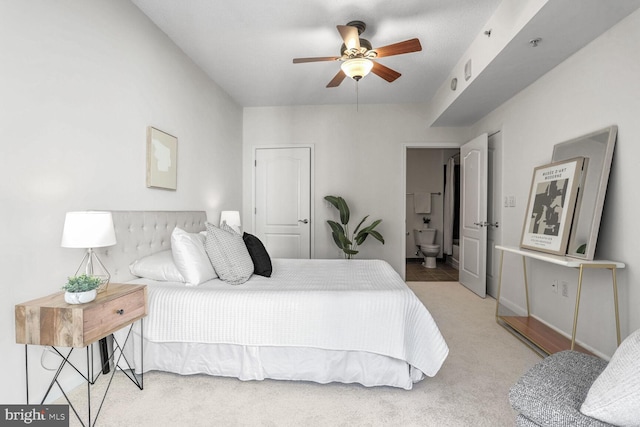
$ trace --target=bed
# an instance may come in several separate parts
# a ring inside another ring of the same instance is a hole
[[[102,251],[101,255],[115,282],[146,284],[148,288],[149,314],[144,322],[144,333],[140,334],[138,323],[129,339],[132,343],[125,348],[125,355],[138,372],[157,370],[182,374],[204,374],[235,377],[244,380],[270,379],[354,383],[370,386],[393,386],[409,390],[417,382],[438,372],[448,354],[448,348],[435,322],[428,311],[389,264],[380,260],[311,260],[271,259],[273,273],[268,277],[253,274],[245,283],[233,286],[217,277],[192,287],[168,277],[137,277],[131,273],[130,266],[139,260],[152,258],[171,250],[172,233],[175,228],[193,235],[206,230],[206,213],[199,211],[112,211],[118,244]],[[144,343],[144,361],[139,349],[142,335]]]

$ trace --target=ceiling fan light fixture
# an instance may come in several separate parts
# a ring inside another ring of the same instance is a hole
[[[341,64],[341,68],[344,73],[349,77],[357,81],[366,76],[370,72],[373,67],[373,63],[371,60],[364,58],[353,58],[345,61]]]
[[[331,61],[341,61],[341,69],[325,87],[332,88],[339,86],[348,76],[357,82],[371,72],[390,83],[394,81],[402,75],[398,72],[393,70],[374,60],[378,58],[386,57],[421,51],[422,47],[419,40],[415,38],[373,49],[369,41],[360,37],[367,26],[361,21],[352,21],[345,25],[337,25],[336,27],[344,43],[342,43],[339,56],[335,57],[319,57],[297,58],[292,59],[294,64],[301,63]]]

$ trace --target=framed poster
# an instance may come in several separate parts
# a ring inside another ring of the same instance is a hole
[[[177,190],[177,138],[155,128],[149,126],[147,129],[147,159],[146,186],[148,187]]]
[[[520,247],[559,255],[565,255],[577,197],[577,193],[583,170],[584,157],[577,157],[567,160],[553,163],[535,168],[532,181]]]

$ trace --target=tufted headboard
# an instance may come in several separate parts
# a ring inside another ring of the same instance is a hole
[[[197,232],[205,230],[206,212],[202,211],[112,211],[114,225],[117,243],[113,246],[104,248],[96,249],[96,252],[105,265],[111,275],[111,282],[125,282],[136,278],[129,272],[129,266],[133,261],[157,252],[170,249],[171,245],[171,233],[176,226],[188,232]]]

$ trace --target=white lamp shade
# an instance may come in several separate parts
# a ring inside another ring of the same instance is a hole
[[[68,212],[66,215],[62,237],[61,246],[67,248],[95,248],[116,245],[116,240],[112,216],[111,212],[91,211],[82,211],[80,212]]]
[[[373,67],[373,63],[371,60],[364,58],[353,58],[346,61],[342,63],[341,68],[344,73],[349,77],[357,81],[368,74]]]
[[[239,211],[222,211],[220,218],[220,227],[224,222],[230,227],[239,232],[241,225],[240,215]]]

